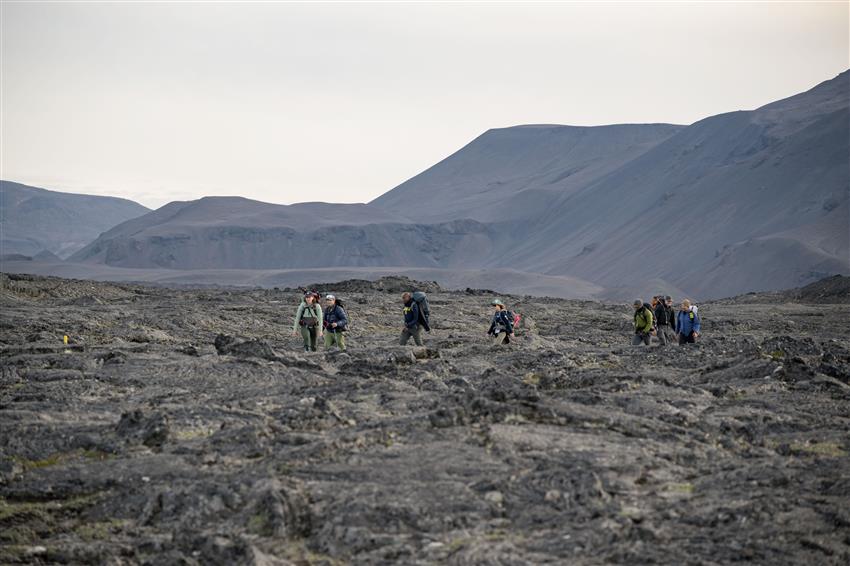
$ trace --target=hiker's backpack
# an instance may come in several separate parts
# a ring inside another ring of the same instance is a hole
[[[512,324],[513,329],[516,329],[519,325],[521,321],[521,314],[509,311],[507,313],[508,320],[510,320]]]
[[[428,300],[426,294],[420,291],[417,291],[412,294],[413,301],[418,305],[419,317],[418,322],[422,325],[426,332],[430,332],[430,310]]]

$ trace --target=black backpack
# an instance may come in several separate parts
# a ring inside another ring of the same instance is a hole
[[[418,306],[419,314],[419,318],[418,322],[422,325],[426,332],[430,332],[430,310],[427,297],[425,293],[420,291],[417,291],[412,294],[412,299]]]

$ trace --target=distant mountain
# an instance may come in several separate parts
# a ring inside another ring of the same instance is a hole
[[[656,124],[591,127],[527,126],[490,130],[448,158],[366,205],[302,204],[283,207],[239,198],[208,198],[169,205],[109,230],[70,259],[122,267],[185,269],[306,269],[332,267],[367,268],[421,268],[455,270],[455,274],[482,268],[513,279],[520,272],[550,277],[549,283],[577,281],[584,289],[601,288],[597,296],[619,298],[656,292],[688,294],[701,299],[804,285],[827,275],[850,273],[850,210],[847,203],[850,190],[850,71],[801,94],[754,110],[726,113],[686,126]],[[488,287],[499,288],[498,276]]]
[[[850,273],[850,222],[847,205],[850,188],[850,116],[850,71],[805,92],[750,112],[739,111],[708,118],[687,127],[656,126],[656,131],[641,129],[641,144],[614,143],[623,153],[606,154],[603,141],[597,156],[582,156],[580,162],[599,164],[598,174],[550,186],[551,160],[540,159],[532,170],[513,165],[514,143],[488,143],[505,151],[489,153],[478,148],[491,136],[536,138],[523,146],[540,148],[558,129],[539,128],[491,132],[444,161],[375,200],[373,205],[399,211],[425,206],[427,217],[435,221],[457,217],[453,205],[464,211],[478,198],[484,211],[499,210],[491,230],[502,235],[487,263],[497,262],[518,269],[554,275],[573,275],[608,288],[659,290],[678,288],[702,297],[727,296],[749,290],[766,290],[799,286],[834,273]],[[478,178],[446,188],[453,174],[462,179],[476,161],[487,163],[495,178],[519,172],[511,182],[513,194],[493,204]],[[590,128],[595,139],[601,137],[603,128]],[[565,162],[571,153],[566,150],[560,158]],[[507,164],[507,171],[499,170],[498,162]]]
[[[45,251],[60,257],[67,257],[98,237],[101,233],[122,222],[149,212],[147,208],[134,202],[120,198],[64,193],[29,186],[8,181],[0,181],[0,254],[16,253],[34,257]]]
[[[409,220],[365,204],[306,203],[286,206],[264,203],[238,197],[206,197],[195,201],[171,203],[155,211],[117,226],[71,257],[71,261],[95,262],[120,267],[191,269],[229,268],[234,269],[274,269],[289,268],[402,266],[413,267],[461,266],[471,257],[488,252],[487,226],[471,220],[450,221],[437,224],[413,224]]]
[[[546,215],[541,216],[526,241],[506,252],[505,258],[522,268],[554,274],[579,276],[606,287],[658,278],[702,296],[728,296],[753,289],[766,290],[799,286],[832,274],[850,272],[850,222],[848,215],[850,176],[850,73],[846,72],[804,93],[750,112],[735,112],[712,117],[691,125],[605,177],[551,203]]]
[[[369,204],[397,214],[409,216],[417,221],[441,222],[465,218],[488,222],[499,222],[509,218],[524,220],[537,217],[546,211],[553,199],[570,195],[649,150],[681,130],[683,126],[664,124],[620,125],[594,127],[578,127],[554,125],[532,125],[489,130],[449,157],[376,199]]]

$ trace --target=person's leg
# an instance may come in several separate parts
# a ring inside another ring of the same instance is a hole
[[[325,348],[329,350],[332,346],[334,342],[334,334],[330,332],[326,332],[324,335],[324,340]]]
[[[334,334],[337,345],[341,351],[345,351],[346,349],[345,338],[344,339],[345,333],[343,332],[338,332]]]
[[[493,345],[495,346],[499,346],[506,342],[507,333],[501,332],[493,336],[492,341]]]
[[[678,343],[680,346],[685,344],[687,341],[687,339],[682,333],[678,334]]]
[[[310,329],[311,343],[311,351],[317,351],[318,339],[318,327],[314,327]]]
[[[418,325],[413,332],[413,337],[416,345],[418,346],[422,346],[423,344],[421,336],[422,329]]]
[[[400,345],[406,345],[411,335],[410,330],[406,328],[402,330],[399,342]]]
[[[659,328],[657,331],[657,335],[658,341],[660,345],[665,346],[667,345],[667,339],[666,332],[664,328]]]
[[[305,326],[301,326],[300,329],[301,335],[303,340],[305,352],[310,350],[310,340],[311,342],[310,333],[310,329]]]

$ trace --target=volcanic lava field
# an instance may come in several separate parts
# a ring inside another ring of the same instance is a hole
[[[448,290],[389,277],[373,283],[350,281],[318,288],[342,297],[352,322],[347,352],[304,353],[290,327],[301,294],[293,290],[153,287],[1,274],[0,281],[0,563],[195,564],[723,564],[744,561],[766,564],[848,564],[850,557],[850,313],[847,289],[826,299],[805,293],[754,295],[700,304],[704,337],[696,346],[631,347],[631,306],[544,298],[500,296],[524,318],[514,343],[494,350],[486,336],[493,292]],[[422,347],[396,345],[401,323],[400,293],[417,286],[430,294],[433,328]]]

